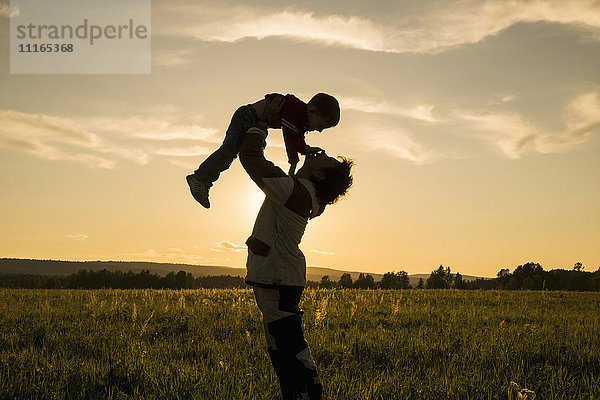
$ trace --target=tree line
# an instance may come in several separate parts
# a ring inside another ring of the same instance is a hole
[[[465,281],[460,273],[452,273],[450,267],[440,266],[432,272],[426,280],[420,279],[417,285],[411,286],[407,272],[403,271],[385,273],[380,281],[375,281],[372,275],[367,273],[361,273],[354,281],[349,273],[342,274],[338,281],[332,281],[328,275],[323,276],[319,282],[309,281],[306,286],[330,289],[435,289],[498,290],[557,290],[580,291],[600,291],[600,267],[594,272],[587,272],[581,263],[576,263],[571,270],[559,269],[545,271],[540,264],[530,262],[519,266],[511,273],[508,268],[501,269],[493,279],[480,278],[470,281]],[[110,271],[106,269],[96,271],[83,269],[70,275],[62,276],[15,274],[0,274],[0,287],[8,288],[55,289],[95,289],[104,288],[127,289],[187,289],[210,288],[242,288],[247,287],[242,277],[226,275],[194,277],[191,273],[183,271],[171,272],[163,277],[146,269],[136,272]]]
[[[460,273],[452,273],[450,267],[440,266],[431,272],[430,276],[425,280],[421,278],[415,287],[411,286],[407,272],[403,271],[385,273],[380,281],[376,282],[371,274],[359,274],[358,280],[353,281],[351,275],[347,273],[343,274],[337,282],[331,280],[329,276],[323,276],[320,282],[310,281],[308,287],[351,289],[353,288],[366,289],[452,289],[479,290],[556,290],[579,291],[600,291],[600,267],[594,272],[585,272],[582,263],[576,263],[572,270],[557,269],[546,272],[540,264],[530,262],[519,266],[511,273],[508,268],[504,268],[499,271],[496,278],[489,279],[481,278],[466,282]]]
[[[147,268],[136,273],[131,271],[126,272],[103,269],[98,271],[82,269],[75,273],[65,276],[34,275],[18,274],[0,274],[0,287],[9,288],[54,289],[98,289],[103,288],[126,289],[186,289],[209,288],[241,288],[246,287],[244,278],[236,276],[210,276],[194,277],[191,273],[183,271],[169,273],[163,276],[152,274]]]

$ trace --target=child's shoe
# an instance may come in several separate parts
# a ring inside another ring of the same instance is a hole
[[[208,195],[209,190],[212,185],[209,183],[201,180],[197,178],[195,174],[189,174],[186,178],[188,184],[190,188],[191,193],[195,200],[199,202],[202,206],[208,209],[210,206]]]

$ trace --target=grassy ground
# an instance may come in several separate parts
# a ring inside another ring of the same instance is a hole
[[[305,312],[306,335],[318,365],[327,399],[515,399],[508,385],[512,380],[536,392],[536,399],[600,399],[600,293],[461,291],[357,291],[307,290],[301,304]],[[139,290],[18,290],[0,289],[0,399],[277,399],[278,385],[266,352],[259,311],[249,290],[200,290],[178,291]]]

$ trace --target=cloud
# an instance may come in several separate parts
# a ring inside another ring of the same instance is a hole
[[[438,53],[461,45],[477,43],[515,24],[522,22],[548,22],[575,25],[596,32],[600,29],[600,9],[594,0],[539,0],[529,1],[507,0],[469,0],[463,1],[434,2],[418,8],[420,14],[398,12],[399,17],[392,19],[385,15],[374,16],[369,19],[352,15],[319,15],[310,10],[273,9],[235,5],[218,9],[206,3],[193,6],[186,3],[171,2],[158,5],[161,24],[155,24],[154,34],[166,36],[181,36],[206,41],[231,43],[246,38],[263,39],[269,37],[283,37],[299,41],[310,41],[328,45],[380,52],[403,53]],[[181,64],[176,56],[171,58],[174,65]]]
[[[433,161],[437,158],[437,154],[435,152],[427,150],[420,144],[411,139],[410,137],[402,134],[399,135],[391,133],[380,133],[371,137],[372,140],[369,145],[371,150],[379,150],[384,152],[393,157],[407,160],[419,165],[427,164]]]
[[[353,110],[368,113],[394,115],[405,117],[427,122],[439,122],[433,115],[433,111],[434,105],[428,104],[421,104],[410,107],[402,107],[391,104],[381,99],[372,98],[340,97],[339,101],[342,109],[347,110]]]
[[[160,148],[156,150],[156,154],[160,155],[171,156],[186,157],[202,155],[206,155],[212,153],[217,148],[209,148],[205,146],[189,146],[187,147],[178,147],[164,148]]]
[[[493,106],[501,104],[507,104],[513,101],[518,98],[518,95],[514,93],[508,92],[502,92],[504,93],[500,93],[492,94],[492,99],[489,100],[487,104],[491,106]]]
[[[158,251],[154,249],[147,249],[146,251],[139,253],[126,254],[129,260],[133,258],[138,259],[154,261],[162,260],[172,262],[199,262],[214,261],[217,259],[202,256],[197,254],[187,254],[183,249],[177,248],[170,248],[164,251]]]
[[[244,245],[240,245],[227,241],[222,241],[220,242],[215,242],[216,246],[215,248],[211,248],[210,251],[221,252],[243,252],[247,250],[247,247]]]
[[[309,251],[312,253],[324,255],[335,255],[335,253],[334,252],[320,251],[322,250],[312,249]]]
[[[550,153],[564,152],[576,145],[581,144],[589,140],[592,134],[600,130],[600,97],[598,91],[592,91],[578,96],[569,103],[563,117],[566,126],[564,130],[557,132],[544,132],[524,119],[521,115],[515,112],[499,113],[486,113],[464,112],[456,114],[457,118],[468,122],[473,130],[481,134],[477,136],[473,136],[497,146],[507,158],[519,158],[527,152]]]
[[[149,155],[144,151],[132,148],[124,147],[116,145],[102,144],[104,145],[95,147],[95,150],[101,153],[105,153],[118,156],[136,163],[140,165],[146,165],[149,160]]]
[[[600,97],[598,91],[591,91],[582,94],[573,99],[568,106],[566,116],[567,122],[570,127],[575,127],[588,124],[592,121],[596,121],[600,119]]]
[[[23,151],[30,154],[44,159],[51,160],[76,161],[87,165],[91,167],[110,169],[115,168],[115,162],[95,155],[82,153],[68,153],[56,147],[42,143],[35,139],[15,139],[5,136],[0,130],[0,147]]]
[[[183,122],[181,117],[177,116],[177,111],[172,109],[167,113],[160,113],[161,117],[144,116],[140,115],[122,118],[123,117],[105,117],[107,116],[82,118],[81,123],[90,128],[98,131],[115,132],[128,135],[130,137],[160,141],[179,140],[201,140],[216,143],[221,141],[222,137],[216,129],[204,127],[195,121]]]
[[[174,158],[169,160],[170,163],[187,171],[195,170],[198,166],[198,161],[188,161],[182,160],[178,158]]]
[[[500,100],[501,102],[506,103],[514,100],[518,97],[516,95],[512,94],[506,94],[508,95],[504,95]]]
[[[362,140],[361,147],[369,151],[376,151],[384,153],[394,158],[406,160],[418,165],[422,165],[430,163],[436,160],[440,156],[435,151],[426,149],[424,146],[412,139],[410,135],[401,129],[393,130],[374,126],[370,128],[363,127],[364,132],[370,133],[362,136]]]
[[[560,133],[540,134],[537,143],[538,150],[542,153],[548,153],[564,151],[575,145],[583,143],[590,139],[592,134],[599,131],[600,125],[600,93],[597,91],[593,91],[579,95],[573,99],[568,106],[565,117],[567,129]]]
[[[151,154],[164,156],[183,157],[209,154],[222,139],[221,135],[214,129],[205,127],[188,117],[178,117],[176,112],[164,114],[160,117],[131,116],[123,118],[100,116],[66,118],[34,113],[25,113],[13,110],[0,110],[0,147],[21,151],[48,160],[76,161],[92,167],[110,169],[115,168],[117,164],[114,156],[142,165],[147,164]],[[155,142],[180,141],[191,140],[207,143],[203,145],[173,147],[169,146],[157,146]]]
[[[357,17],[345,17],[336,15],[317,17],[310,12],[286,11],[270,11],[241,5],[216,9],[204,4],[193,6],[169,3],[160,6],[162,15],[168,14],[170,23],[161,24],[154,30],[154,34],[169,36],[180,36],[189,37],[205,41],[228,42],[234,42],[244,38],[263,39],[267,37],[280,36],[303,40],[318,41],[327,44],[335,44],[348,47],[383,50],[383,38],[380,31],[371,21]]]
[[[562,152],[576,145],[584,143],[590,139],[591,135],[599,130],[600,126],[600,120],[599,120],[589,124],[557,134],[543,134],[538,137],[536,142],[537,150],[541,153],[551,153]]]
[[[395,48],[400,51],[407,50],[419,53],[434,53],[452,48],[460,45],[477,43],[488,37],[493,36],[513,25],[519,23],[546,22],[576,25],[596,32],[600,27],[600,11],[595,0],[574,0],[568,1],[554,0],[536,0],[532,1],[510,0],[500,0],[488,1],[472,0],[470,1],[448,2],[443,7],[437,3],[427,12],[413,24],[409,24],[407,28],[396,33],[397,39]]]
[[[2,122],[2,133],[5,135],[11,135],[19,137],[20,139],[37,138],[45,137],[51,140],[83,146],[93,146],[98,142],[98,138],[94,135],[80,128],[72,120],[41,114],[34,114],[24,113],[12,110],[0,110],[0,122]]]
[[[527,146],[534,144],[537,133],[536,129],[523,120],[523,118],[517,113],[480,113],[466,112],[458,117],[470,123],[471,127],[480,134],[471,136],[474,139],[486,141],[500,148],[503,154],[509,158],[519,158]]]
[[[370,152],[376,152],[397,159],[405,160],[417,165],[423,165],[436,161],[441,155],[428,148],[413,138],[413,132],[405,128],[411,121],[401,121],[388,118],[392,116],[398,116],[412,120],[411,126],[415,121],[419,123],[414,129],[420,129],[425,125],[430,126],[434,123],[442,123],[441,119],[434,117],[432,111],[436,107],[423,104],[404,107],[392,103],[385,100],[372,97],[360,97],[348,96],[340,98],[340,107],[346,111],[343,128],[346,139],[343,143],[351,145],[350,151],[358,150]]]
[[[190,61],[190,59],[194,52],[192,49],[180,49],[160,48],[152,51],[152,66],[181,67],[187,65]]]
[[[436,130],[451,132],[459,130],[467,133],[460,134],[462,139],[487,143],[496,148],[507,158],[516,159],[528,153],[557,153],[564,152],[589,140],[595,132],[600,132],[600,91],[594,90],[578,95],[568,102],[566,107],[558,112],[564,123],[564,127],[555,131],[546,131],[527,119],[522,113],[517,111],[445,110],[441,111],[434,116],[431,110],[437,109],[432,105],[420,107],[424,117],[416,119],[438,124]],[[414,139],[414,135],[400,126],[393,126],[373,116],[362,118],[354,123],[352,136],[358,145],[365,150],[380,152],[392,157],[409,161],[417,165],[430,164],[442,156],[436,151],[429,149]],[[373,114],[398,115],[408,116],[411,109],[397,106],[385,101],[366,98],[345,97],[340,101],[346,109]],[[498,96],[498,101],[491,103],[492,106],[509,103],[517,97],[513,94],[506,93]]]
[[[111,169],[116,165],[116,161],[94,154],[90,154],[89,151],[119,156],[143,164],[147,162],[147,155],[142,152],[112,145],[103,140],[99,136],[84,129],[73,119],[57,117],[41,114],[24,113],[12,110],[0,110],[0,147],[10,148],[28,153],[49,160],[64,160],[80,162],[92,167]]]
[[[78,241],[82,241],[87,239],[88,237],[88,235],[82,234],[77,234],[73,235],[65,235],[66,238],[71,240]]]

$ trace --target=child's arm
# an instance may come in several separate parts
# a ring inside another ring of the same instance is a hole
[[[290,166],[290,170],[289,168],[288,174],[289,176],[293,176],[295,175],[295,171],[297,164],[298,163],[291,163]]]
[[[304,155],[317,153],[322,151],[324,150],[318,147],[312,147],[307,144],[305,140],[305,135],[303,135],[299,138],[298,149],[300,154]]]
[[[299,153],[306,156],[307,155],[318,153],[324,150],[320,148],[308,146],[305,141],[304,136],[300,136],[298,142],[298,147]],[[295,159],[290,158],[290,166],[289,175],[294,176],[296,167],[298,162],[298,157],[297,154]],[[292,161],[296,160],[296,162]]]

